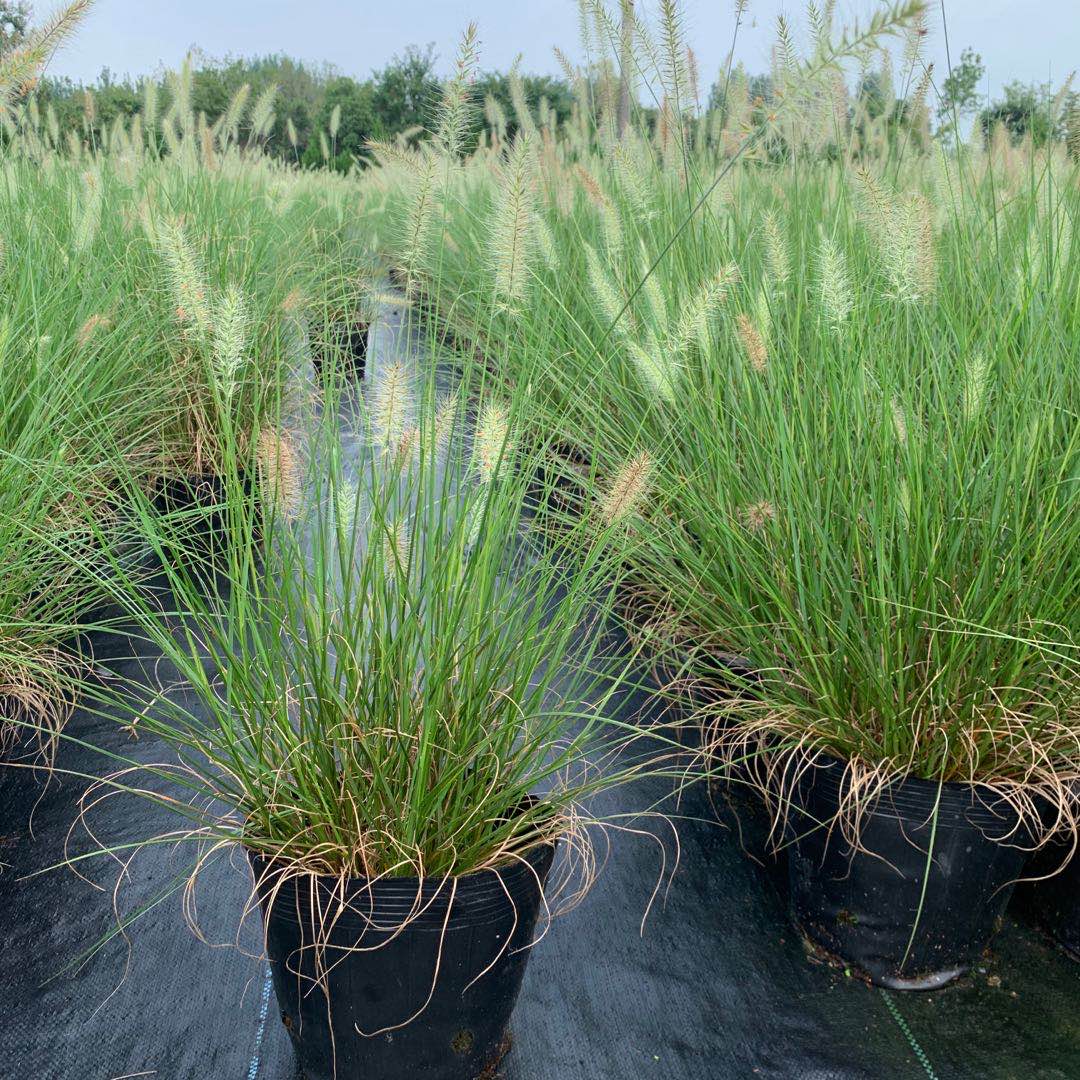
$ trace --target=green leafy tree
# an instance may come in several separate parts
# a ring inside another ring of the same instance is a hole
[[[1049,87],[1023,84],[1015,80],[1004,87],[1004,97],[982,112],[981,123],[984,135],[989,137],[999,124],[1003,124],[1015,142],[1030,134],[1034,145],[1041,146],[1050,141],[1064,138],[1065,126],[1060,112],[1056,113],[1053,107],[1053,95]]]
[[[118,115],[128,119],[140,110],[142,102],[138,89],[127,80],[117,81],[107,67],[102,69],[97,81],[91,86],[80,85],[65,77],[46,77],[39,84],[35,92],[41,109],[51,106],[55,111],[61,132],[75,130],[81,138],[99,145]],[[89,93],[91,102],[86,101]]]
[[[24,39],[30,23],[32,12],[30,5],[22,0],[0,0],[0,53],[6,52],[21,43]]]
[[[731,84],[734,89],[732,99],[738,104],[742,94],[751,102],[772,103],[774,99],[772,77],[768,74],[747,75],[740,63],[732,74]],[[727,80],[721,78],[711,87],[707,104],[707,111],[726,108],[726,96]]]
[[[441,85],[434,73],[435,58],[433,47],[429,45],[424,51],[411,45],[403,55],[397,57],[385,68],[374,76],[373,105],[381,133],[387,135],[404,131],[412,127],[426,125],[430,119],[432,109],[440,95]]]
[[[207,66],[196,69],[193,74],[192,105],[196,113],[203,112],[211,124],[221,115],[228,106],[233,90],[224,72],[216,67]]]
[[[326,135],[331,151],[331,167],[346,173],[356,160],[364,161],[367,156],[364,144],[378,133],[378,122],[374,104],[374,88],[370,82],[360,83],[350,77],[340,76],[328,83],[321,106],[315,120],[315,129]],[[323,163],[321,144],[317,136],[308,143],[303,159],[305,165],[319,165]],[[337,109],[338,123],[336,133],[332,133],[332,119]]]
[[[245,84],[251,87],[250,101],[254,101],[270,86],[276,87],[275,106],[275,124],[269,143],[271,151],[292,158],[294,151],[288,137],[288,124],[290,119],[297,136],[297,153],[303,153],[313,135],[313,117],[320,107],[328,80],[336,76],[336,71],[329,65],[310,65],[281,54],[269,54],[261,57],[247,58],[226,57],[220,60],[201,57],[194,76],[193,104],[196,110],[205,112],[211,124],[220,116],[235,93]],[[246,136],[247,128],[245,123],[241,128],[241,138]]]
[[[540,102],[544,98],[560,125],[571,117],[574,101],[574,94],[568,83],[563,79],[547,75],[523,75],[521,79],[526,101],[534,118],[538,120]],[[490,97],[498,103],[507,119],[507,136],[512,139],[518,127],[510,89],[510,80],[507,74],[493,71],[482,74],[473,85],[477,103],[481,105]]]
[[[861,79],[856,94],[856,100],[860,108],[860,112],[869,120],[876,120],[892,108],[893,103],[886,99],[886,88],[879,72],[870,71]]]
[[[116,80],[108,67],[102,69],[95,93],[95,127],[99,135],[109,128],[117,116],[129,118],[139,111],[142,101],[141,97],[128,82]]]
[[[985,69],[981,56],[969,47],[962,51],[959,63],[953,67],[942,84],[938,113],[943,122],[951,123],[973,110],[978,103],[978,88],[985,74]]]

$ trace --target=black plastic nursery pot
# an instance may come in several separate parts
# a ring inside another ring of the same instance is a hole
[[[744,700],[749,698],[748,688],[762,680],[760,674],[744,656],[711,648],[706,652],[700,652],[696,665],[697,677],[684,681],[683,698],[685,711],[691,715],[698,713],[702,722],[685,727],[687,745],[693,747],[703,747],[715,742],[739,726],[737,721],[725,717],[721,706],[733,700]]]
[[[1080,961],[1080,850],[1080,841],[1067,831],[1061,831],[1035,853],[1025,871],[1025,881],[1017,888],[1017,906],[1049,936],[1064,952],[1075,960]],[[1049,830],[1054,828],[1054,811],[1048,807],[1043,819]]]
[[[1030,876],[1049,874],[1045,879],[1031,882],[1023,887],[1025,908],[1034,920],[1065,953],[1080,963],[1080,855],[1071,851],[1071,841],[1069,845],[1052,843],[1034,860],[1026,872]]]
[[[538,464],[526,492],[527,503],[534,511],[547,511],[565,519],[568,526],[583,514],[587,505],[588,493],[586,479],[591,468],[587,456],[575,447],[563,443],[551,448],[548,461]],[[528,449],[522,451],[523,457],[537,448],[535,443]]]
[[[196,473],[192,474],[168,475],[155,478],[150,489],[153,507],[161,513],[176,514],[191,511],[210,511],[223,504],[226,497],[226,481],[222,475],[215,473]],[[200,524],[212,531],[221,525],[219,512],[206,513],[205,519],[200,518]]]
[[[249,851],[266,927],[266,945],[282,1020],[290,1035],[305,1080],[399,1080],[406,1077],[458,1080],[492,1077],[509,1047],[508,1024],[522,983],[542,901],[542,888],[554,859],[554,846],[548,843],[501,867],[452,879],[418,878],[351,879],[345,891],[345,906],[337,879],[305,876],[281,879],[268,859]]]
[[[224,533],[226,524],[225,511],[227,481],[224,475],[217,473],[199,473],[157,477],[151,486],[151,495],[154,507],[161,513],[174,514],[191,514],[192,538],[201,538],[200,542],[212,547],[214,539]],[[250,495],[253,489],[252,476],[243,470],[239,475],[245,494]],[[254,527],[258,530],[259,521]]]
[[[155,507],[164,512],[176,512],[193,509],[214,507],[225,502],[227,485],[225,476],[219,473],[194,473],[162,476],[155,479],[150,489]],[[246,488],[249,482],[245,473],[241,475]]]
[[[836,820],[845,791],[846,763],[820,755],[803,770],[793,787],[788,825],[790,901],[794,921],[811,943],[877,985],[899,990],[924,990],[940,988],[964,973],[977,961],[996,930],[1017,879],[1022,876],[1032,836],[1010,804],[975,786],[907,777],[890,783],[859,819],[857,847],[845,838]]]
[[[324,347],[313,350],[312,361],[317,376],[322,377],[327,356],[342,356],[347,371],[353,378],[360,380],[365,376],[369,334],[369,323],[353,318],[333,323],[329,328]]]

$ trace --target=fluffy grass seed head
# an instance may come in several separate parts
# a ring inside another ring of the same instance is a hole
[[[621,332],[625,330],[625,325],[628,321],[629,311],[623,312],[625,303],[618,289],[593,246],[587,244],[585,248],[588,284],[607,325],[613,325]]]
[[[230,284],[218,303],[214,321],[212,340],[212,351],[215,375],[220,395],[227,404],[232,400],[236,387],[238,376],[244,360],[248,334],[248,315],[242,291],[236,284]]]
[[[99,331],[107,330],[111,325],[111,320],[106,314],[92,314],[81,326],[77,335],[77,341],[80,348],[86,347]]]
[[[474,107],[474,91],[473,87],[479,55],[478,31],[476,23],[470,23],[462,37],[453,74],[446,84],[438,114],[436,129],[436,140],[444,155],[451,161],[456,161],[464,149],[473,119]]]
[[[773,341],[773,320],[768,291],[764,282],[759,285],[755,296],[754,311],[754,324],[762,338],[767,353],[772,351]]]
[[[36,85],[42,69],[46,66],[50,58],[73,34],[92,6],[94,0],[72,0],[27,34],[16,47],[8,49],[0,58],[0,104],[7,106],[15,98],[32,90]]]
[[[415,407],[415,398],[412,379],[408,370],[401,361],[392,361],[381,373],[371,388],[369,405],[372,446],[386,454],[397,453],[402,446],[408,432],[412,430]]]
[[[75,205],[72,249],[75,255],[81,255],[89,249],[96,235],[100,223],[103,199],[102,180],[100,173],[88,170],[83,176],[78,198]]]
[[[250,116],[251,140],[257,141],[269,134],[275,123],[275,105],[279,87],[272,83],[260,95],[253,105]]]
[[[641,222],[650,222],[659,212],[654,203],[654,194],[649,180],[643,173],[635,153],[626,144],[620,143],[613,148],[613,160],[616,179],[623,194],[632,207],[635,217]]]
[[[672,345],[677,353],[683,353],[696,343],[705,351],[709,345],[709,331],[737,275],[737,268],[730,263],[708,280],[704,284],[684,306],[681,312],[672,337]],[[649,280],[656,280],[654,274]]]
[[[347,481],[343,480],[334,487],[334,509],[338,526],[344,533],[351,533],[354,527],[358,510],[360,486],[356,481]]]
[[[295,518],[299,511],[302,495],[301,473],[297,452],[290,436],[285,432],[264,427],[259,435],[257,445],[257,468],[263,497],[286,521]]]
[[[767,278],[771,288],[778,290],[786,284],[790,276],[791,263],[789,245],[775,213],[769,211],[764,215],[763,224]]]
[[[851,313],[854,306],[853,292],[845,258],[839,246],[830,238],[822,233],[817,250],[818,292],[822,314],[829,325],[834,329],[839,329]]]
[[[281,304],[281,312],[287,316],[295,316],[302,312],[306,303],[306,298],[304,290],[299,286],[294,286],[289,292],[283,300]]]
[[[768,350],[763,337],[751,317],[746,312],[740,312],[736,317],[736,328],[746,358],[755,371],[762,373],[767,370],[768,360]]]
[[[474,470],[482,483],[489,484],[496,478],[500,464],[513,453],[508,410],[502,402],[490,399],[481,409],[474,436],[472,458]]]
[[[449,393],[437,402],[435,412],[431,422],[431,444],[437,459],[441,460],[446,458],[459,414],[460,398],[456,390]]]
[[[160,254],[166,266],[175,301],[177,318],[181,323],[192,322],[205,333],[210,331],[211,319],[206,287],[198,261],[181,224],[176,218],[168,217],[153,223]]]
[[[746,528],[753,533],[760,533],[770,523],[775,520],[776,514],[775,508],[772,503],[767,500],[760,500],[745,507],[740,514]]]
[[[409,572],[411,553],[411,542],[408,522],[403,518],[386,525],[383,538],[383,558],[385,575],[388,581],[400,583],[407,581]]]
[[[143,93],[143,98],[141,115],[144,126],[149,133],[156,128],[158,117],[158,84],[156,78],[145,77],[142,85]]]
[[[495,299],[504,307],[514,309],[524,299],[528,280],[529,262],[535,246],[534,218],[535,208],[534,160],[529,139],[519,133],[502,171],[490,225],[489,253]]]
[[[231,143],[238,141],[240,127],[246,113],[251,91],[250,84],[244,82],[234,93],[220,119],[218,131],[219,144],[223,150]]]
[[[419,157],[406,154],[397,156],[395,160],[403,158],[408,162],[404,185],[407,197],[407,207],[403,222],[400,250],[399,268],[407,296],[412,296],[423,272],[429,264],[429,254],[433,236],[433,223],[435,211],[435,182],[438,162],[434,155],[426,154]]]
[[[908,426],[906,413],[899,399],[894,395],[890,402],[890,407],[893,429],[898,442],[902,447],[907,445],[908,439]]]
[[[616,260],[622,252],[625,241],[625,237],[622,219],[617,206],[608,196],[600,184],[589,170],[579,162],[575,169],[575,174],[580,181],[582,188],[599,212],[601,231],[604,237],[605,249],[609,259]]]
[[[984,353],[976,352],[969,356],[965,364],[962,404],[964,418],[969,423],[976,421],[980,416],[985,405],[990,387],[990,367]]]
[[[647,451],[643,451],[623,464],[602,493],[598,510],[599,516],[604,525],[610,527],[628,521],[639,512],[650,491],[655,467],[653,459]]]
[[[674,349],[668,343],[649,338],[645,345],[631,338],[626,341],[627,351],[643,383],[656,395],[669,404],[675,403],[677,384],[683,371]]]
[[[508,87],[515,118],[521,131],[527,136],[531,138],[536,135],[536,125],[527,101],[524,85],[520,71],[521,56],[515,59],[508,74]]]
[[[937,273],[932,209],[926,197],[917,191],[897,198],[889,194],[867,168],[858,171],[860,212],[876,242],[875,248],[890,284],[890,298],[904,302],[912,303],[928,299],[934,291]]]

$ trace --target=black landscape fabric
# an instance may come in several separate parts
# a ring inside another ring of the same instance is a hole
[[[591,1080],[642,1077],[712,1080],[729,1077],[803,1078],[1035,1078],[1073,1080],[1080,1075],[1080,968],[1041,940],[1037,932],[1010,919],[981,968],[953,987],[931,994],[888,996],[808,957],[787,919],[781,868],[756,864],[741,850],[737,831],[709,820],[715,812],[731,821],[724,793],[684,797],[679,823],[680,859],[666,902],[656,902],[639,932],[659,872],[658,845],[642,837],[616,836],[605,870],[582,905],[554,923],[534,950],[512,1026],[512,1048],[500,1073],[508,1080]],[[0,1031],[0,1072],[11,1080],[112,1080],[137,1076],[174,1080],[295,1080],[292,1050],[270,992],[257,919],[249,919],[237,941],[237,925],[251,888],[245,859],[223,856],[202,876],[197,897],[202,943],[187,929],[177,894],[155,905],[122,937],[113,938],[79,967],[79,957],[117,925],[112,906],[117,865],[83,864],[102,892],[64,867],[26,880],[23,875],[60,861],[84,782],[59,776],[47,786],[25,770],[0,771],[0,804],[4,825],[0,902],[6,943],[2,956],[7,1021]],[[183,849],[160,845],[138,855],[116,897],[125,914],[152,904],[189,866]],[[141,800],[120,796],[108,800],[93,813],[94,831],[102,843],[136,840],[176,824]],[[70,720],[69,734],[149,761],[165,757],[149,738],[133,741],[113,722],[79,712]],[[96,753],[67,742],[57,763],[63,769],[99,774],[103,762]],[[647,805],[664,794],[659,782],[621,791],[604,808]],[[744,804],[741,817],[745,838],[762,826]],[[90,847],[82,831],[73,831],[69,855]],[[121,659],[114,667],[137,678],[141,665]]]
[[[554,922],[533,952],[511,1028],[512,1045],[499,1074],[507,1080],[717,1080],[752,1077],[780,1080],[877,1080],[891,1078],[957,1080],[1080,1079],[1080,968],[1011,915],[979,968],[946,990],[924,994],[885,994],[810,956],[788,920],[784,867],[766,857],[755,862],[744,849],[758,850],[765,823],[746,796],[698,787],[686,794],[678,808],[679,861],[668,891],[651,902],[661,869],[659,843],[647,837],[615,834],[604,871],[580,907]],[[143,850],[127,868],[117,891],[118,862],[80,863],[86,881],[66,867],[27,877],[94,846],[81,828],[70,831],[86,782],[71,774],[101,775],[106,763],[77,739],[146,761],[167,760],[166,750],[149,737],[135,738],[114,721],[76,710],[57,758],[58,774],[48,783],[24,769],[0,768],[0,898],[5,944],[1,958],[6,1020],[0,1029],[0,1075],[7,1080],[295,1080],[297,1067],[270,988],[257,914],[239,924],[252,887],[245,858],[222,853],[201,875],[195,899],[203,942],[186,926],[176,883],[190,872],[190,851],[169,843]],[[118,845],[177,827],[177,820],[142,800],[120,795],[95,806],[90,820],[98,843]],[[596,804],[599,812],[648,807],[667,793],[659,779],[611,793]],[[145,682],[148,667],[99,635],[93,646],[116,672]],[[116,934],[115,908],[123,915],[144,911],[126,936]],[[650,706],[639,690],[620,703],[627,716]],[[648,824],[671,853],[670,828]],[[109,934],[115,934],[87,959],[84,954]]]

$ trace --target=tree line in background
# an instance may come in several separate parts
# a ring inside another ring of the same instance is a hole
[[[364,81],[342,74],[330,65],[314,65],[283,55],[217,60],[194,53],[191,89],[193,110],[212,125],[224,115],[237,94],[247,85],[252,102],[274,87],[274,121],[265,141],[270,151],[308,166],[330,165],[344,172],[366,156],[366,141],[420,134],[442,94],[442,84],[435,74],[436,57],[431,47],[423,49],[413,46]],[[39,110],[54,109],[61,135],[73,130],[88,141],[101,141],[119,115],[127,119],[143,110],[145,83],[117,77],[105,68],[93,84],[85,85],[64,77],[44,77],[35,89]],[[520,75],[520,83],[531,106],[544,99],[560,123],[570,117],[573,95],[567,81],[547,75]],[[493,100],[505,115],[513,115],[511,75],[492,71],[481,76],[474,86],[481,100]],[[159,85],[158,100],[167,105],[172,91],[170,81],[164,75],[152,77]]]
[[[225,115],[238,94],[249,94],[251,101],[274,89],[273,122],[263,134],[268,150],[306,166],[329,165],[343,172],[365,160],[368,139],[419,138],[442,91],[433,48],[411,47],[365,79],[356,79],[327,64],[310,64],[280,53],[260,57],[215,59],[198,52],[192,54],[191,107],[212,126]],[[1080,99],[1069,83],[1055,93],[1048,85],[1007,84],[1000,99],[984,105],[980,87],[986,73],[980,56],[968,48],[938,87],[938,136],[963,139],[962,125],[974,123],[986,136],[1001,125],[1016,141],[1029,135],[1036,145],[1065,138],[1080,146]],[[89,143],[102,142],[117,117],[128,119],[141,112],[146,98],[146,79],[118,78],[106,68],[90,86],[65,77],[44,77],[35,88],[38,109],[54,111],[61,138],[72,132]],[[484,130],[513,135],[517,106],[523,102],[560,123],[571,117],[577,88],[559,76],[522,74],[486,72],[473,85],[479,101],[485,102]],[[900,91],[884,84],[882,74],[870,71],[859,80],[848,117],[876,119],[889,111],[888,125],[899,133],[918,128],[930,133],[925,105],[926,87]],[[0,0],[0,49],[17,44],[30,24],[31,10],[26,0]],[[735,80],[761,109],[768,108],[774,94],[769,74],[749,76],[739,68]],[[714,84],[708,98],[708,108],[722,110],[732,78]],[[158,85],[158,99],[168,102],[173,86],[164,74],[146,77]],[[658,110],[645,108],[646,120],[655,121]]]

